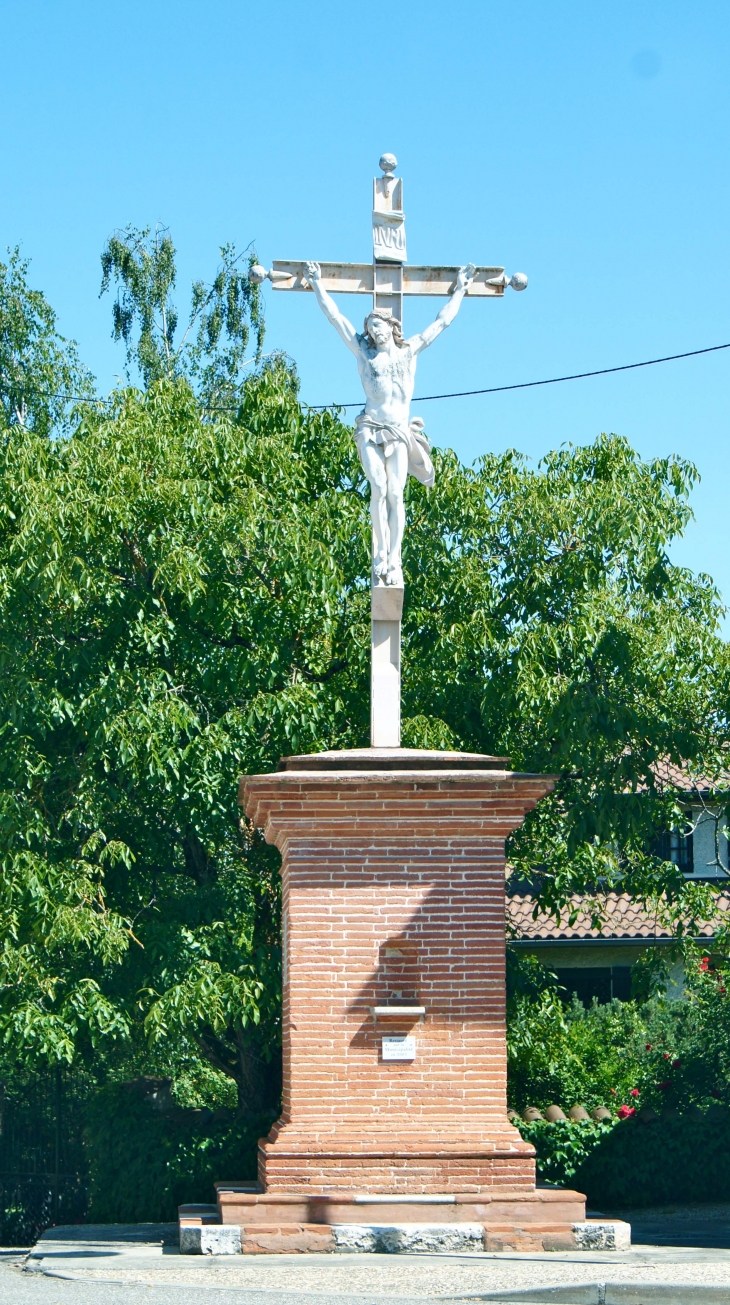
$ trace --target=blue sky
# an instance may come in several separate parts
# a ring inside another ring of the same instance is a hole
[[[262,263],[281,257],[365,261],[370,257],[371,180],[381,151],[395,151],[404,180],[409,261],[494,263],[529,273],[527,293],[467,303],[456,323],[421,360],[417,394],[470,389],[598,368],[730,341],[728,214],[730,6],[698,0],[612,0],[612,4],[400,0],[399,5],[287,1],[260,6],[224,0],[129,0],[121,6],[83,0],[0,0],[3,204],[0,210],[0,247],[19,243],[32,262],[32,279],[54,303],[62,332],[75,338],[104,391],[111,388],[124,360],[110,338],[110,302],[98,299],[101,248],[111,231],[126,224],[169,224],[179,252],[181,302],[193,277],[211,278],[221,242],[255,243]],[[696,522],[673,552],[677,561],[710,573],[730,600],[728,352],[555,387],[423,405],[429,436],[470,461],[484,451],[515,447],[535,460],[563,442],[586,443],[602,430],[622,432],[645,457],[675,452],[694,460],[703,478],[693,498]],[[283,348],[298,362],[304,399],[312,403],[358,399],[355,364],[307,295],[272,294],[268,287],[266,348]],[[405,329],[418,329],[439,303],[409,301]],[[359,317],[361,300],[342,300]]]

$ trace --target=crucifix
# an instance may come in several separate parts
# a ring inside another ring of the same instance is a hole
[[[416,266],[407,264],[402,178],[395,178],[397,161],[392,154],[384,154],[378,163],[383,175],[373,180],[373,262],[366,264],[275,261],[269,271],[257,264],[248,273],[254,284],[269,279],[275,290],[310,291],[346,346],[355,355],[366,404],[356,419],[354,434],[363,469],[371,487],[372,552],[371,567],[371,747],[399,748],[401,735],[400,702],[400,633],[404,594],[401,549],[405,521],[404,490],[409,472],[429,488],[434,482],[434,470],[422,419],[409,416],[418,355],[431,344],[454,319],[464,297],[502,297],[507,284],[520,291],[527,287],[527,277],[520,273],[507,277],[503,268],[479,266]],[[402,329],[404,296],[445,296],[448,300],[432,324],[411,338],[404,338]],[[373,304],[360,334],[340,311],[330,293],[371,295]]]

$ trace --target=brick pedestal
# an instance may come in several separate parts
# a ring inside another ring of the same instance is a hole
[[[274,775],[246,777],[241,784],[240,804],[282,854],[284,982],[283,1022],[284,1084],[282,1117],[259,1147],[259,1183],[218,1182],[216,1207],[181,1207],[181,1248],[195,1253],[224,1252],[404,1251],[622,1249],[631,1244],[628,1224],[585,1220],[585,1198],[578,1192],[535,1188],[534,1152],[506,1118],[504,840],[554,783],[550,777],[516,774],[500,758],[391,749],[287,758]],[[387,1039],[413,1038],[412,1059],[389,1059]],[[239,1225],[240,1237],[231,1239],[228,1225]]]
[[[549,777],[510,773],[503,759],[469,755],[371,749],[286,759],[277,774],[244,778],[241,787],[241,805],[282,854],[284,941],[284,1088],[282,1117],[260,1148],[259,1180],[266,1193],[479,1194],[496,1187],[534,1190],[534,1152],[506,1118],[504,840],[554,783]],[[401,1036],[415,1039],[415,1060],[385,1060],[383,1039]]]

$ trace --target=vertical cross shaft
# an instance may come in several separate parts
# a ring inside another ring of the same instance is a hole
[[[373,581],[371,596],[371,747],[398,748],[401,742],[401,624],[404,587],[375,585]],[[383,175],[373,181],[373,307],[388,310],[403,325],[403,264],[406,259],[405,220],[403,209],[403,182],[392,175],[397,162],[393,155],[381,156],[380,165]]]
[[[404,587],[373,586],[371,593],[371,745],[375,748],[399,748],[401,740],[401,715],[400,700],[401,686],[400,665],[401,621],[404,593]]]

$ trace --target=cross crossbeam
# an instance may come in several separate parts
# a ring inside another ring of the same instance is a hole
[[[433,296],[446,297],[454,292],[459,266],[422,266],[389,262],[383,266],[378,266],[377,292],[390,289],[394,292],[402,273],[402,288],[398,292],[408,296]],[[322,288],[331,293],[366,294],[373,296],[375,283],[375,264],[320,262]],[[306,274],[306,261],[275,260],[265,278],[271,279],[273,290],[302,291],[313,291]],[[477,267],[472,281],[466,291],[466,297],[485,297],[502,296],[508,282],[502,267]]]

